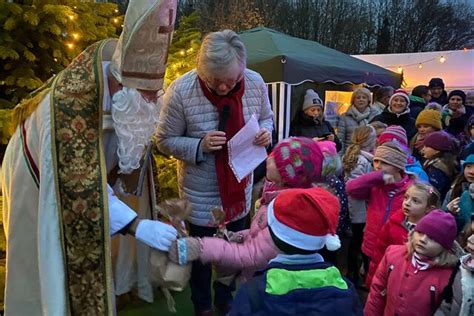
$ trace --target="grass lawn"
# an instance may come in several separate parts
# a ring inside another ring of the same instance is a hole
[[[193,310],[192,303],[190,297],[191,295],[189,287],[182,292],[174,292],[173,294],[175,301],[176,305],[177,313],[173,313],[169,312],[165,299],[160,291],[155,293],[155,302],[150,304],[137,299],[133,299],[127,302],[126,302],[125,306],[118,311],[118,316],[133,316],[158,315],[160,316],[193,315]]]

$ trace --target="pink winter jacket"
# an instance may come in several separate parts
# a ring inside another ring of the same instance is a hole
[[[222,239],[211,237],[205,237],[201,239],[202,251],[200,257],[201,262],[206,263],[213,263],[228,269],[243,270],[241,276],[244,281],[251,278],[254,272],[267,266],[269,260],[273,259],[281,252],[274,244],[269,231],[267,219],[267,209],[268,203],[282,190],[264,193],[261,201],[262,203],[252,221],[250,229],[238,232],[244,237],[243,243],[239,243],[229,242]]]
[[[450,276],[453,269],[452,267],[431,267],[426,270],[421,270],[416,273],[414,268],[411,262],[411,258],[407,258],[407,245],[393,245],[388,248],[383,258],[378,267],[371,285],[370,292],[364,310],[364,316],[396,315],[405,316],[424,316],[432,315],[440,304],[444,288],[448,285]]]
[[[363,253],[372,258],[378,237],[379,232],[388,219],[396,210],[401,208],[405,192],[409,185],[414,182],[405,174],[400,181],[392,184],[384,184],[383,175],[383,171],[374,171],[369,173],[348,181],[346,184],[346,190],[349,196],[353,198],[368,201],[367,210],[367,216],[363,239],[362,248]]]

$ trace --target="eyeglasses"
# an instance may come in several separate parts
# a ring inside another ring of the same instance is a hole
[[[243,74],[240,74],[235,80],[233,79],[223,79],[223,80],[216,78],[205,78],[205,80],[204,80],[206,84],[209,88],[215,89],[221,86],[221,85],[225,85],[228,89],[233,89],[237,84],[237,83],[241,81],[243,77]]]

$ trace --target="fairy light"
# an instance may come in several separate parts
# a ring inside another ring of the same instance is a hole
[[[119,13],[119,10],[117,9],[114,10],[115,13]]]
[[[73,49],[74,48],[74,44],[72,43],[66,43],[66,45],[69,49]]]
[[[185,56],[185,50],[184,49],[180,51],[180,54],[183,56]]]
[[[72,33],[72,37],[76,40],[79,38],[79,34],[77,33]]]
[[[113,21],[114,23],[118,23],[119,22],[118,18],[114,18]]]
[[[423,64],[421,63],[419,63],[418,68],[421,69],[423,68]]]
[[[443,56],[441,56],[439,60],[441,62],[439,63],[444,63],[446,60],[447,59]]]
[[[400,73],[402,73],[403,69],[401,66],[398,66],[397,71]]]
[[[467,47],[464,47],[463,50],[464,52],[468,52],[468,51]]]
[[[69,15],[68,17],[71,21],[75,19],[74,15]]]

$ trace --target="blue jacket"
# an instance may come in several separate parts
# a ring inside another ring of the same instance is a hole
[[[422,167],[420,163],[415,156],[411,155],[408,160],[407,164],[405,166],[405,171],[407,174],[411,174],[416,176],[420,181],[427,183],[429,182],[429,178],[427,174],[423,168]]]
[[[267,315],[271,316],[296,315],[362,315],[362,311],[357,294],[352,284],[343,278],[337,268],[328,263],[324,262],[301,264],[288,264],[271,262],[266,269],[260,272],[240,288],[232,305],[231,316],[244,315],[254,315],[258,316]]]

